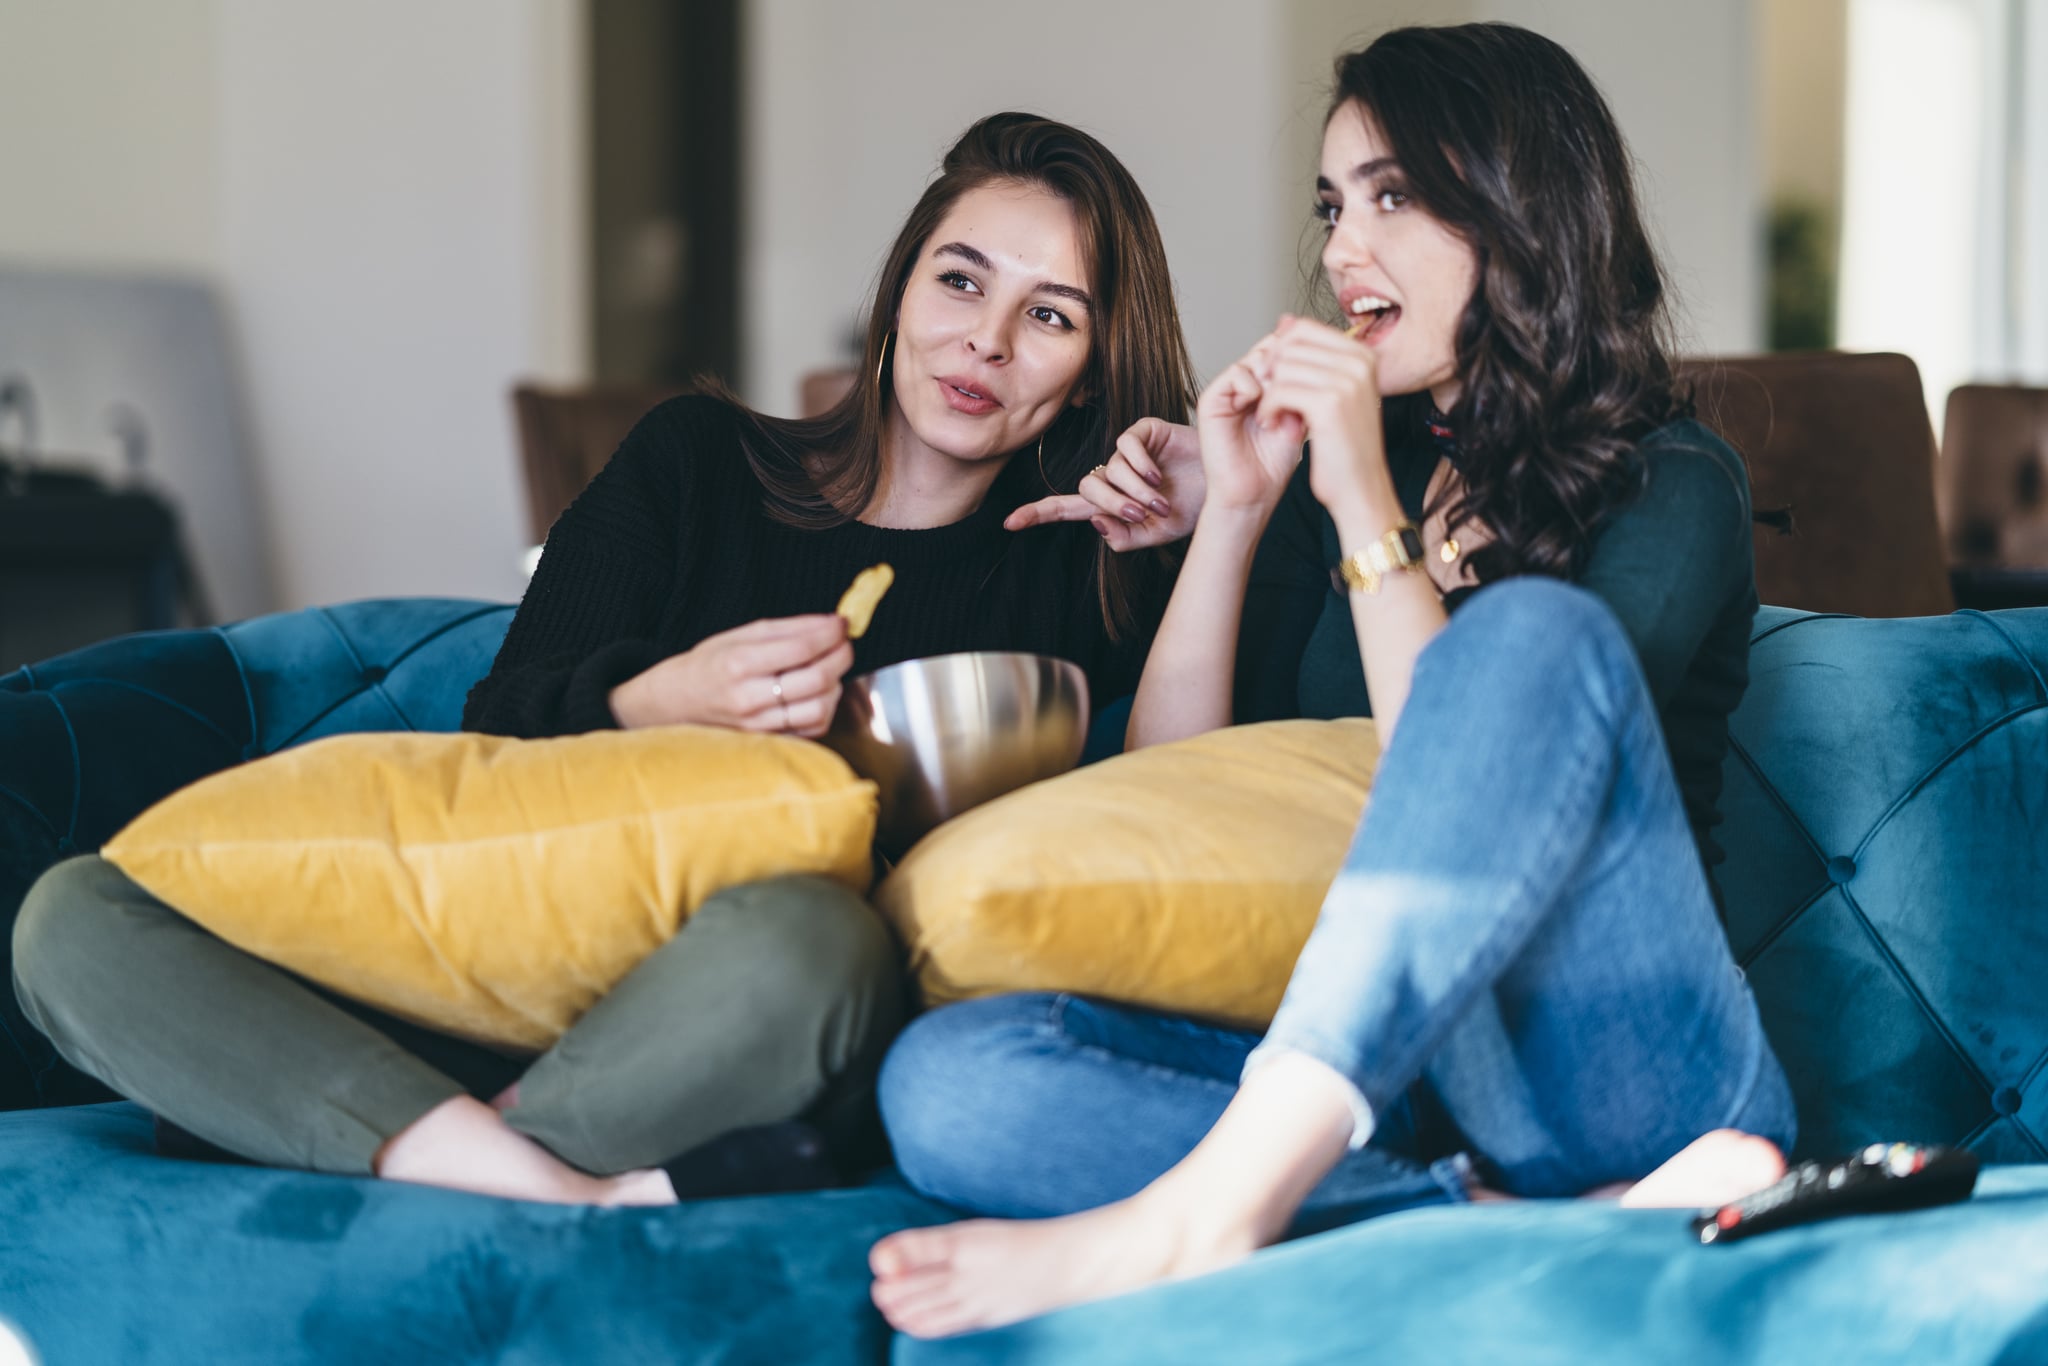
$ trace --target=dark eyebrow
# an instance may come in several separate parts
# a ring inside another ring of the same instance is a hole
[[[1398,172],[1400,168],[1397,160],[1392,157],[1380,157],[1365,162],[1354,168],[1350,178],[1354,181],[1368,181],[1390,171]],[[1333,192],[1335,188],[1326,177],[1318,175],[1316,185],[1318,193]]]
[[[932,254],[936,257],[957,257],[984,271],[996,274],[996,268],[991,260],[979,250],[963,242],[951,242],[936,248]],[[1092,299],[1085,291],[1073,286],[1043,280],[1034,287],[1036,292],[1072,301],[1085,308],[1092,309]]]
[[[1092,308],[1092,300],[1086,292],[1076,287],[1052,282],[1039,282],[1035,292],[1069,300],[1086,309]]]
[[[939,247],[934,252],[934,257],[957,256],[980,269],[993,272],[995,268],[992,262],[981,252],[973,247],[961,242],[952,242]]]

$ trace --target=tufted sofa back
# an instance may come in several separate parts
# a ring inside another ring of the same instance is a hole
[[[1966,1143],[1994,1161],[2048,1160],[2048,1019],[2040,984],[2048,958],[2048,608],[1880,621],[1763,609],[1752,632],[1751,686],[1731,726],[1733,747],[1724,771],[1722,842],[1730,857],[1720,872],[1731,942],[1750,979],[1799,1103],[1803,1154],[1837,1153],[1880,1137]]]
[[[95,851],[140,811],[184,785],[233,764],[324,736],[366,730],[454,731],[468,689],[487,669],[510,622],[511,607],[455,600],[398,599],[263,616],[223,628],[159,632],[119,638],[0,677],[0,968],[10,963],[12,921],[31,883],[49,865],[75,853]],[[0,972],[0,1110],[105,1099],[107,1093],[62,1062],[20,1015],[8,975]]]
[[[2048,1018],[2038,985],[2048,959],[2048,608],[1874,621],[1764,608],[1753,630],[1750,689],[1733,721],[1722,803],[1728,931],[1798,1095],[1805,1153],[1836,1152],[1880,1137],[1968,1143],[1994,1161],[2048,1160]],[[487,670],[512,609],[471,602],[399,599],[257,618],[228,628],[126,637],[0,678],[0,953],[22,895],[44,867],[73,851],[93,850],[148,804],[215,769],[329,734],[376,729],[455,730],[468,687]],[[57,1060],[0,990],[0,1109],[96,1098],[105,1094]]]

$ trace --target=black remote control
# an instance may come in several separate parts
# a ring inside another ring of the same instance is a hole
[[[1791,1169],[1780,1181],[1739,1201],[1700,1213],[1690,1224],[1701,1244],[1724,1243],[1804,1222],[1846,1214],[1917,1209],[1962,1200],[1972,1192],[1981,1163],[1973,1152],[1949,1147],[1877,1143],[1848,1158],[1829,1163],[1805,1162]]]

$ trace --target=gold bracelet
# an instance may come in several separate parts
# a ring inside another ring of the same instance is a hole
[[[1384,578],[1395,572],[1419,573],[1425,556],[1419,532],[1414,525],[1404,522],[1340,562],[1337,572],[1348,588],[1376,596]]]

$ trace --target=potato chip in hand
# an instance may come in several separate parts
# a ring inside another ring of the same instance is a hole
[[[870,567],[859,574],[837,604],[837,613],[846,619],[849,639],[859,639],[867,632],[878,604],[894,582],[893,568],[887,562]]]

